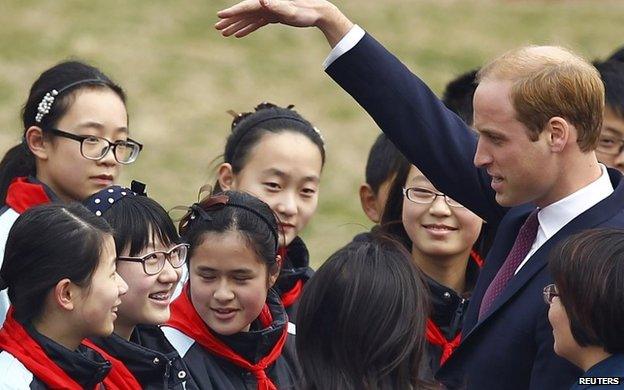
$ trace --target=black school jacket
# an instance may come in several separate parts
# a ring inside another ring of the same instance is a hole
[[[274,288],[281,295],[291,290],[300,279],[304,284],[313,276],[314,271],[309,265],[309,252],[304,242],[300,237],[296,237],[287,247],[287,253],[284,259],[280,274]],[[294,303],[286,308],[286,312],[290,322],[296,324],[296,314],[299,304],[299,298]]]
[[[70,350],[36,331],[32,325],[23,325],[27,332],[41,347],[47,356],[53,361],[71,378],[85,389],[98,389],[103,390],[105,386],[101,384],[111,369],[111,364],[95,351],[83,345],[79,346],[76,351]],[[0,351],[0,389],[28,389],[37,390],[48,389],[44,382],[35,376],[13,355],[5,351]]]
[[[108,337],[91,339],[95,344],[112,356],[122,361],[144,389],[199,389],[193,381],[188,374],[188,370],[184,362],[175,349],[169,342],[159,326],[139,325],[135,329],[129,342],[115,333]]]
[[[272,366],[267,367],[267,375],[280,390],[297,388],[300,376],[295,351],[294,327],[288,323],[287,316],[276,292],[270,290],[267,301],[273,317],[273,322],[268,328],[259,329],[259,320],[252,323],[250,332],[242,332],[228,336],[218,335],[219,339],[228,345],[240,355],[251,361],[256,362],[269,353],[282,334],[283,328],[287,327],[289,332],[281,355]],[[163,326],[163,332],[184,360],[192,378],[201,389],[210,390],[227,390],[240,389],[257,390],[257,382],[255,377],[252,373],[237,366],[222,358],[211,354],[208,350],[180,331],[171,327]]]

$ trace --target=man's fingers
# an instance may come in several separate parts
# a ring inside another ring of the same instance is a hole
[[[227,18],[245,13],[256,12],[264,9],[258,0],[245,0],[233,6],[223,10],[217,12],[217,16],[220,18]]]
[[[230,17],[222,19],[215,23],[215,28],[219,30],[222,30],[243,19],[247,17],[238,15],[236,16]]]
[[[260,18],[245,18],[243,19],[238,21],[225,28],[221,31],[222,35],[226,36],[227,37],[233,35],[248,26],[258,22]]]
[[[235,34],[236,39],[237,38],[241,38],[247,35],[268,24],[268,21],[263,18],[262,19],[243,28]]]

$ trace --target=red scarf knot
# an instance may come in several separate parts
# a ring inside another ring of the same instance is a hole
[[[442,354],[440,360],[440,365],[444,364],[446,360],[450,357],[454,350],[459,346],[461,339],[461,333],[457,334],[453,340],[447,340],[437,325],[428,317],[426,327],[426,337],[429,342],[434,345],[441,346],[442,348]]]

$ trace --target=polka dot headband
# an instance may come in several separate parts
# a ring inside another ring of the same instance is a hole
[[[141,195],[145,196],[145,184],[136,181],[132,181],[131,189],[116,185],[105,188],[94,194],[85,200],[83,203],[87,208],[97,216],[102,216],[115,202],[127,196],[134,196]]]

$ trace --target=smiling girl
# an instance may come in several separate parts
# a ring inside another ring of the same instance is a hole
[[[403,159],[389,193],[388,200],[381,223],[387,231],[405,245],[412,255],[413,260],[423,273],[430,291],[431,313],[426,332],[431,370],[435,372],[450,355],[460,342],[460,334],[470,295],[476,281],[482,261],[480,256],[472,249],[479,236],[483,220],[454,200],[439,192],[420,170]]]
[[[32,86],[22,113],[23,133],[21,143],[9,150],[0,163],[0,213],[0,255],[10,228],[19,215],[30,207],[51,202],[79,201],[114,183],[118,178],[121,165],[133,163],[143,146],[128,138],[128,116],[125,104],[125,95],[122,89],[98,69],[83,63],[72,61],[61,63],[43,72]],[[7,294],[0,294],[0,325],[8,306]]]
[[[296,322],[295,318],[297,303],[304,284],[312,276],[313,271],[309,266],[309,254],[304,242],[298,235],[310,221],[317,208],[321,173],[325,160],[325,146],[319,131],[290,106],[283,108],[270,103],[262,103],[255,108],[255,112],[237,114],[232,124],[232,131],[227,140],[223,156],[225,161],[217,168],[218,180],[215,190],[235,190],[250,193],[268,204],[279,218],[279,229],[284,236],[280,243],[280,253],[283,259],[282,268],[276,286],[291,321]]]
[[[119,306],[113,334],[108,337],[102,337],[91,339],[96,345],[122,362],[140,383],[142,389],[194,389],[195,385],[187,376],[187,368],[177,352],[165,337],[159,326],[166,322],[170,315],[169,306],[173,290],[181,275],[181,267],[185,264],[188,245],[182,244],[173,223],[166,212],[159,204],[142,193],[141,183],[133,182],[133,187],[138,193],[128,188],[113,186],[100,191],[83,202],[94,214],[107,220],[114,230],[115,245],[117,253],[117,272],[128,283],[128,291],[123,297]]]
[[[0,333],[0,388],[25,388],[36,389],[53,388],[74,389],[93,388],[101,383],[110,388],[138,388],[126,370],[111,370],[110,359],[81,344],[83,338],[109,335],[113,330],[113,322],[116,318],[122,295],[127,291],[127,285],[116,272],[116,254],[110,226],[103,220],[94,216],[82,206],[74,204],[69,206],[57,205],[38,206],[27,211],[18,218],[10,232],[6,247],[5,260],[0,271],[0,288],[7,288],[12,307]]]
[[[181,222],[180,231],[186,242],[191,245],[189,255],[189,280],[180,296],[173,302],[171,319],[164,331],[168,338],[184,359],[194,380],[202,389],[263,389],[292,388],[298,378],[294,354],[294,337],[287,334],[288,318],[276,292],[271,289],[278,277],[281,258],[277,253],[278,245],[277,222],[269,206],[253,196],[240,192],[227,191],[190,206],[190,211]]]

